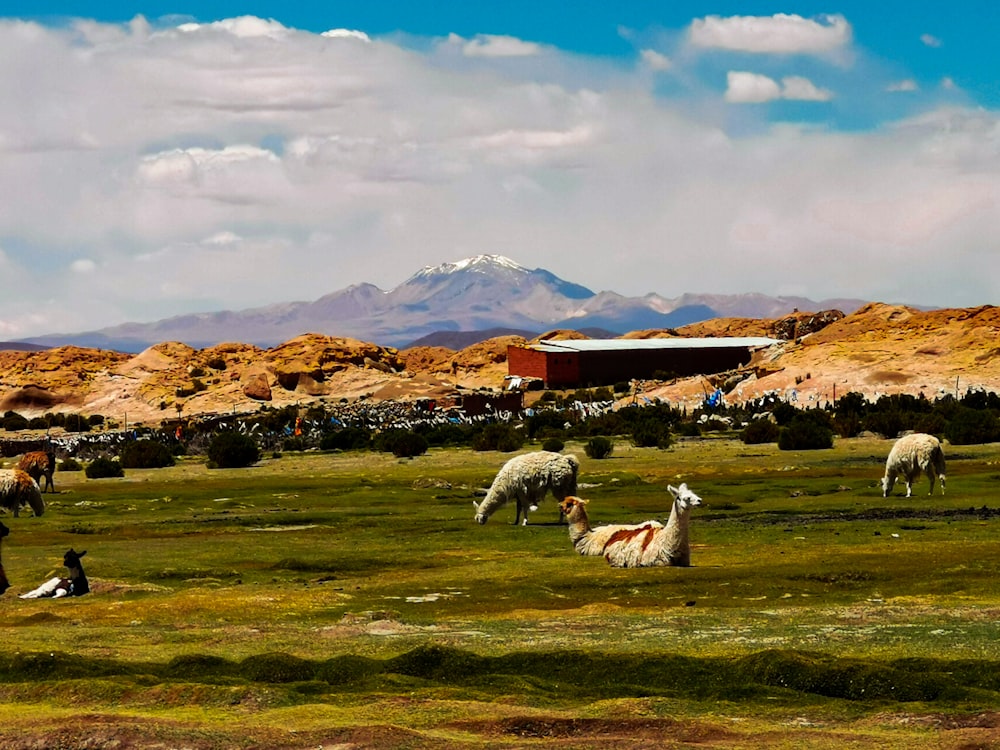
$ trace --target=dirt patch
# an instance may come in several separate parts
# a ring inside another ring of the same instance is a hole
[[[867,376],[866,381],[870,384],[883,383],[900,385],[908,382],[913,378],[909,375],[898,371],[882,370],[876,370]]]

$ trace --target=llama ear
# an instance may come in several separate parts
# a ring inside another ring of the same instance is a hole
[[[473,499],[472,503],[474,507],[478,512],[480,504],[481,503],[478,503],[474,500]]]
[[[78,557],[82,557],[86,555],[87,553],[87,551],[85,550],[78,553],[77,554]]]
[[[668,489],[671,494],[676,498],[678,495],[680,490],[671,485],[668,485]]]

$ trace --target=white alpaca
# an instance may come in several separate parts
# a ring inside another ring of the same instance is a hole
[[[945,459],[942,447],[938,439],[934,436],[922,433],[914,433],[898,439],[889,453],[882,482],[883,497],[888,497],[895,483],[897,476],[901,475],[906,483],[906,497],[911,497],[913,483],[922,473],[926,473],[930,481],[929,495],[934,493],[935,479],[940,479],[941,493],[945,493]]]
[[[13,511],[14,517],[18,517],[21,505],[29,505],[32,509],[35,516],[42,516],[45,506],[38,484],[31,476],[21,469],[0,469],[0,507]]]
[[[653,520],[633,525],[608,525],[591,528],[585,507],[587,500],[572,496],[565,499],[560,506],[567,519],[570,539],[575,549],[582,555],[603,556],[612,567],[690,566],[689,521],[691,508],[701,504],[701,498],[692,492],[684,483],[677,487],[667,486],[673,498],[671,514],[666,525]]]
[[[517,501],[516,526],[523,515],[522,525],[527,525],[529,510],[533,511],[549,491],[560,501],[576,492],[579,462],[575,455],[544,451],[518,455],[506,462],[496,476],[484,500],[479,503],[473,502],[476,511],[474,520],[483,525],[493,513],[513,498]]]

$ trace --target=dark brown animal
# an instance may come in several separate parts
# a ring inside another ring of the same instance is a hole
[[[2,594],[8,589],[10,585],[2,565],[2,561],[0,561],[0,594]],[[9,528],[0,521],[0,541],[1,543],[3,538],[9,535]]]
[[[58,577],[50,579],[34,590],[21,595],[21,599],[48,598],[59,598],[69,596],[81,596],[87,594],[90,590],[88,581],[82,567],[81,558],[86,555],[86,551],[77,552],[71,548],[64,555],[63,563],[69,574],[67,578]]]
[[[53,477],[56,466],[55,453],[50,451],[34,451],[25,453],[15,467],[26,472],[41,486],[41,477],[45,476],[45,484],[41,491],[45,492],[50,490],[55,493]]]

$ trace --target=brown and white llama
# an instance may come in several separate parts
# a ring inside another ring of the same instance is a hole
[[[9,582],[6,576],[2,563],[2,556],[0,556],[0,594],[3,594],[10,586]],[[0,521],[0,545],[2,545],[3,538],[9,535],[9,528]]]
[[[90,592],[89,582],[82,567],[81,558],[86,554],[86,550],[78,553],[71,548],[64,554],[63,563],[68,570],[69,574],[67,578],[53,577],[34,590],[20,595],[20,599],[51,598],[59,598],[69,596],[82,596]]]
[[[31,507],[35,516],[41,516],[45,509],[45,504],[37,482],[28,474],[24,471],[19,469],[0,469],[0,507],[13,512],[14,517],[18,517],[21,506],[26,505]]]
[[[610,525],[591,527],[586,509],[587,501],[575,496],[568,497],[559,505],[569,525],[569,535],[574,548],[582,555],[603,556],[612,567],[690,566],[689,521],[691,509],[701,504],[701,498],[691,491],[685,483],[677,487],[667,486],[673,498],[671,513],[666,525],[654,520],[632,525]]]
[[[50,451],[32,451],[24,454],[15,467],[28,473],[41,487],[42,483],[41,479],[44,475],[45,481],[42,491],[55,493],[53,477],[56,466],[55,452]]]

